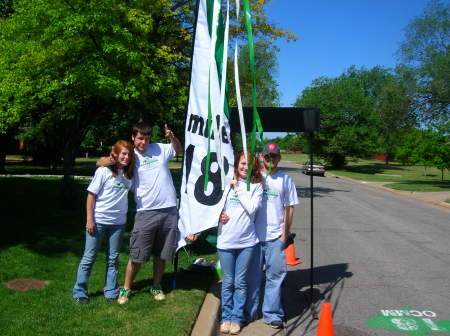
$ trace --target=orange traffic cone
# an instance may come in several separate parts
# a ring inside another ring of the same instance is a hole
[[[317,332],[317,336],[334,336],[332,317],[331,303],[325,302],[322,304],[322,308],[319,321]]]
[[[290,243],[285,250],[286,262],[287,265],[292,266],[297,265],[303,262],[303,261],[298,258],[296,258],[295,249],[295,247],[293,243]]]

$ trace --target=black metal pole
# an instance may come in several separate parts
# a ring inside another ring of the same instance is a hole
[[[178,264],[178,256],[179,251],[176,251],[174,257],[173,266],[174,264],[174,270],[172,282],[172,288],[173,290],[177,288],[177,282]]]
[[[187,95],[189,98],[190,87],[191,83],[192,71],[193,57],[195,45],[195,40],[199,8],[200,4],[200,0],[196,1],[195,9],[195,13],[194,26],[192,40],[191,49],[191,53],[189,69],[189,84],[187,88]],[[176,283],[178,268],[178,251],[176,251],[175,254],[173,262],[174,268],[174,274],[172,284],[172,288],[175,289],[177,285]],[[186,120],[188,111],[188,106],[189,100],[187,100],[185,108],[185,113],[184,120]],[[181,162],[184,162],[184,156],[185,156],[183,152],[183,161]],[[180,205],[178,203],[178,211]],[[180,193],[182,192],[180,189]]]
[[[313,297],[314,271],[313,273],[314,265],[314,211],[313,202],[314,198],[313,189],[313,149],[314,131],[309,132],[310,142],[310,217],[310,240],[311,238],[310,247],[310,307],[314,318],[317,318],[316,313]]]

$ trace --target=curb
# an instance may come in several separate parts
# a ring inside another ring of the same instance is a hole
[[[439,201],[430,200],[418,197],[414,195],[414,192],[397,190],[378,185],[371,184],[370,182],[358,180],[343,176],[341,176],[326,172],[326,177],[341,179],[350,182],[359,184],[375,189],[386,191],[394,194],[413,199],[426,203],[441,207],[445,209],[450,210],[450,203]],[[390,184],[387,181],[386,184]]]
[[[215,336],[218,324],[218,319],[220,304],[220,295],[219,291],[220,287],[216,279],[214,279],[206,295],[195,323],[190,336]]]

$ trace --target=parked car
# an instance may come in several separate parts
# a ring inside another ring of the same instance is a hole
[[[320,162],[313,162],[312,171],[313,175],[325,176],[325,166]],[[310,161],[306,161],[303,165],[302,168],[302,172],[305,174],[309,174],[311,171],[311,163]]]

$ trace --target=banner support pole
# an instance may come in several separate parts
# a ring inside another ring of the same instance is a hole
[[[316,309],[313,296],[314,284],[314,219],[314,211],[313,202],[314,198],[313,177],[313,151],[314,131],[309,132],[310,152],[310,213],[310,241],[311,239],[310,248],[310,307],[313,319],[318,319],[318,315]]]

